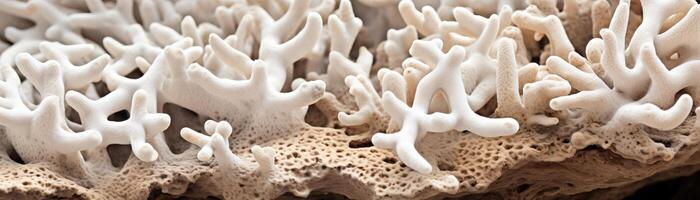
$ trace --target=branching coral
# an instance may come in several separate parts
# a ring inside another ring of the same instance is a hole
[[[289,11],[279,19],[275,20],[259,7],[255,7],[251,12],[257,18],[261,40],[258,60],[254,61],[241,51],[226,44],[220,39],[215,36],[210,37],[213,52],[220,57],[231,57],[243,59],[235,62],[234,70],[250,80],[231,80],[220,78],[198,64],[193,64],[185,71],[182,65],[174,67],[171,71],[176,78],[189,80],[202,88],[189,91],[204,90],[216,99],[223,100],[222,106],[232,107],[218,110],[196,102],[185,106],[199,113],[218,118],[233,120],[235,125],[245,125],[251,127],[268,124],[273,120],[281,120],[277,124],[286,124],[293,126],[303,123],[303,116],[306,111],[306,107],[319,99],[325,89],[325,84],[320,81],[313,81],[301,84],[299,88],[289,93],[281,93],[292,73],[293,63],[306,55],[311,49],[321,31],[321,17],[315,13],[307,13],[308,1],[295,1],[290,6]],[[305,17],[307,19],[304,28],[297,35],[286,42],[282,42]],[[248,116],[243,116],[230,110],[247,110]],[[179,87],[171,87],[174,94]],[[282,107],[291,109],[278,110]],[[240,96],[241,93],[248,93],[244,96]]]
[[[574,46],[570,41],[560,18],[552,13],[546,13],[547,7],[541,8],[531,5],[526,10],[520,11],[516,11],[513,15],[513,23],[520,27],[530,30],[535,30],[534,39],[539,40],[546,35],[551,45],[549,46],[551,50],[549,54],[561,57],[566,57],[568,53],[574,51]],[[548,9],[557,9],[551,7]]]
[[[579,70],[587,66],[577,67],[572,65],[557,57],[552,57],[547,60],[547,64],[552,71],[571,81],[573,87],[581,92],[568,96],[553,99],[549,104],[554,110],[561,110],[575,108],[586,109],[593,120],[604,121],[609,120],[609,127],[623,127],[629,124],[642,124],[664,130],[672,129],[681,124],[692,109],[692,101],[689,95],[684,95],[672,106],[676,93],[692,84],[687,81],[681,81],[685,84],[676,86],[672,83],[680,77],[674,77],[672,71],[691,67],[674,68],[670,72],[657,56],[651,40],[637,53],[630,54],[630,59],[633,59],[634,63],[625,61],[624,41],[629,13],[629,3],[621,2],[614,15],[609,29],[602,29],[601,34],[604,46],[600,61],[606,74],[612,81],[613,87],[609,87],[601,78],[589,71],[586,72]],[[634,51],[636,44],[632,43],[629,47],[630,51]],[[692,61],[686,65],[694,65]],[[667,112],[660,109],[668,108]],[[629,62],[632,68],[625,64]]]
[[[257,146],[253,146],[251,150],[255,159],[258,163],[258,166],[254,166],[247,161],[233,154],[229,148],[229,144],[228,139],[232,131],[231,125],[226,121],[217,122],[209,120],[205,123],[204,127],[207,135],[201,134],[191,129],[187,128],[181,130],[181,136],[187,141],[200,147],[199,153],[197,155],[198,159],[202,161],[210,161],[213,154],[216,158],[217,162],[223,167],[228,169],[251,170],[255,170],[264,173],[268,173],[274,169],[274,150],[268,147],[264,148]]]
[[[349,92],[355,97],[355,101],[359,107],[358,111],[351,114],[343,113],[345,112],[338,113],[338,119],[341,125],[350,126],[356,126],[364,124],[369,124],[372,130],[387,130],[390,124],[387,113],[386,113],[381,105],[381,100],[379,95],[372,84],[369,79],[363,76],[347,76],[345,79],[345,83],[350,87]],[[406,89],[406,83],[399,73],[389,70],[383,69],[378,72],[378,78],[380,81],[382,88],[381,93],[391,92],[393,94],[401,101],[405,101]]]
[[[22,52],[17,58],[18,67],[23,74],[42,95],[41,102],[36,106],[24,101],[20,87],[20,79],[17,73],[9,66],[2,66],[2,73],[4,80],[1,85],[3,96],[2,107],[0,111],[0,120],[5,128],[4,133],[19,155],[27,161],[34,162],[49,161],[57,164],[64,163],[69,166],[81,168],[83,160],[79,151],[88,150],[93,148],[100,144],[103,139],[98,132],[89,130],[77,133],[68,128],[65,119],[63,98],[64,86],[63,74],[58,62],[52,61],[41,63],[28,54]]]
[[[418,38],[417,33],[415,27],[411,26],[408,26],[402,29],[398,30],[391,29],[387,33],[387,39],[385,43],[383,43],[383,49],[385,53],[387,58],[388,66],[392,68],[399,68],[404,59],[408,57],[408,50],[411,46],[412,42]]]
[[[362,26],[362,21],[354,15],[350,1],[346,0],[341,2],[337,11],[328,18],[328,25],[324,33],[325,37],[334,36],[330,38],[327,69],[324,76],[320,75],[316,72],[312,70],[308,75],[310,79],[320,79],[326,81],[327,88],[330,92],[338,96],[341,96],[346,93],[347,89],[343,83],[344,77],[351,75],[362,75],[369,78],[373,56],[367,49],[363,47],[359,49],[357,60],[353,62],[350,58],[350,52],[354,42]],[[316,63],[316,67],[323,66],[322,63]],[[322,40],[317,45],[325,46]],[[313,65],[307,65],[309,68]],[[322,59],[325,56],[321,55]],[[322,49],[326,49],[324,46]]]
[[[170,116],[163,114],[155,114],[156,108],[155,84],[152,82],[158,82],[160,74],[157,74],[158,67],[151,67],[147,73],[142,77],[138,79],[130,79],[120,76],[109,69],[105,69],[105,81],[109,81],[108,84],[114,87],[111,92],[107,95],[98,99],[93,100],[77,92],[69,91],[66,95],[67,102],[80,114],[82,126],[87,130],[96,130],[100,132],[106,140],[102,143],[104,147],[110,144],[131,144],[134,152],[137,157],[146,161],[152,161],[156,159],[158,154],[154,148],[149,144],[145,140],[152,138],[158,133],[166,129],[170,123]],[[109,121],[108,116],[121,110],[130,105],[129,115],[129,120],[119,122]],[[168,55],[172,55],[172,50],[166,50],[165,53],[160,55],[153,64],[160,65],[165,59],[169,59]]]
[[[518,68],[515,58],[515,44],[513,40],[505,38],[499,42],[496,50],[498,65],[496,94],[498,106],[495,111],[495,115],[512,117],[528,124],[538,124],[550,126],[557,124],[559,119],[543,115],[548,108],[544,102],[548,102],[553,98],[569,94],[571,87],[568,82],[556,75],[547,75],[541,80],[531,83],[524,84],[523,89],[523,96],[519,96],[519,76],[536,75],[532,73],[528,73],[528,71],[537,70],[535,66],[531,65]]]
[[[700,98],[698,46],[686,40],[697,35],[700,7],[694,1],[610,1],[606,0],[452,1],[248,0],[115,0],[2,0],[0,6],[0,136],[0,198],[15,194],[94,199],[144,199],[160,193],[190,197],[213,197],[231,199],[274,199],[286,194],[305,197],[332,191],[352,199],[424,199],[475,194],[539,195],[566,195],[628,184],[663,171],[696,168],[700,137],[697,116],[690,113]],[[608,169],[626,173],[599,174]]]
[[[472,9],[475,14],[482,15],[487,15],[495,13],[502,10],[505,7],[509,7],[512,9],[523,9],[526,5],[524,1],[503,0],[495,1],[488,0],[486,1],[457,0],[459,1],[441,1],[438,10],[438,14],[440,14],[441,18],[450,18],[453,10],[466,7]]]
[[[411,108],[400,100],[392,93],[385,93],[382,98],[382,103],[388,114],[402,125],[401,131],[393,134],[379,133],[372,137],[372,142],[379,147],[395,149],[400,159],[408,166],[422,173],[428,173],[432,171],[432,166],[418,152],[414,146],[415,142],[421,139],[428,132],[443,132],[451,130],[468,130],[480,135],[492,137],[514,134],[518,129],[518,123],[512,119],[491,119],[476,115],[470,106],[458,72],[461,61],[465,59],[465,50],[461,47],[454,47],[446,54],[441,53],[442,44],[439,39],[434,42],[416,42],[411,49],[412,52],[427,54],[434,57],[436,64],[435,69],[426,75],[418,84],[416,92],[416,97]],[[450,107],[451,113],[428,113],[428,108],[436,92],[444,92]]]

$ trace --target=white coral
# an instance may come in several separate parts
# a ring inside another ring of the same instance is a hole
[[[531,65],[522,67],[518,66],[515,60],[515,43],[512,39],[502,38],[496,46],[498,64],[496,93],[498,106],[495,112],[497,116],[508,116],[530,124],[537,124],[549,126],[557,124],[560,121],[556,118],[543,115],[547,108],[542,102],[547,102],[553,98],[569,94],[571,90],[569,83],[560,77],[555,75],[547,75],[541,80],[531,83],[527,83],[522,87],[523,93],[522,98],[519,93],[519,81],[521,75],[523,76],[532,75],[532,73],[527,71],[537,70],[535,66]]]
[[[204,127],[205,131],[209,136],[204,135],[200,134],[193,130],[189,128],[183,128],[180,133],[181,137],[187,141],[200,147],[201,148],[198,154],[197,153],[197,158],[202,161],[210,161],[212,157],[213,153],[212,141],[215,135],[219,135],[221,138],[226,139],[230,136],[232,132],[232,128],[230,124],[224,121],[220,122],[216,122],[211,120],[205,121]],[[225,144],[225,148],[228,148],[228,140],[223,140],[223,144]]]
[[[508,118],[494,119],[483,117],[475,113],[470,106],[459,71],[459,67],[466,53],[462,47],[455,46],[450,49],[446,55],[441,52],[442,44],[437,40],[423,46],[418,40],[412,48],[412,52],[418,52],[430,54],[436,62],[436,67],[418,83],[415,99],[411,108],[390,92],[384,93],[382,103],[386,112],[403,126],[399,132],[391,134],[377,133],[372,137],[372,141],[377,147],[395,149],[400,159],[408,166],[422,173],[428,173],[432,171],[432,165],[420,155],[414,146],[427,132],[443,132],[451,130],[467,130],[483,136],[494,137],[514,134],[519,128],[517,121]],[[427,113],[433,96],[438,92],[443,92],[449,104],[450,113]]]
[[[232,127],[228,122],[224,121],[216,122],[208,119],[205,124],[204,129],[207,134],[202,134],[188,128],[183,128],[180,133],[185,140],[200,147],[200,151],[197,155],[198,159],[202,161],[210,161],[213,155],[218,163],[223,167],[227,169],[248,170],[252,170],[257,171],[265,175],[275,169],[274,162],[274,158],[275,154],[274,150],[269,147],[261,147],[256,145],[251,148],[254,157],[258,164],[257,167],[248,161],[239,157],[233,153],[229,147],[228,139],[232,132]]]
[[[347,76],[345,79],[345,84],[350,88],[349,93],[354,97],[355,101],[359,108],[356,112],[350,114],[343,112],[338,113],[338,119],[341,125],[350,126],[356,126],[364,124],[369,124],[379,129],[385,129],[388,127],[376,127],[388,125],[383,123],[382,119],[388,116],[381,105],[381,99],[379,95],[389,92],[397,96],[398,100],[405,101],[406,97],[406,83],[404,78],[398,73],[394,71],[385,69],[381,69],[378,73],[378,78],[382,87],[381,93],[378,93],[368,78],[364,76]]]
[[[280,18],[275,20],[264,10],[259,7],[252,7],[251,13],[256,18],[259,29],[261,41],[257,60],[253,60],[244,52],[229,45],[215,35],[210,35],[209,42],[213,53],[231,67],[233,71],[243,76],[243,80],[231,79],[221,77],[197,63],[187,66],[191,61],[181,61],[171,66],[170,72],[173,76],[164,85],[165,95],[171,101],[204,115],[220,119],[228,119],[236,125],[251,127],[262,125],[280,125],[284,128],[290,128],[303,124],[303,119],[307,106],[317,101],[322,95],[325,89],[325,84],[321,81],[311,81],[303,84],[291,92],[282,92],[283,88],[291,86],[290,81],[294,62],[306,56],[311,50],[321,32],[322,24],[320,16],[316,13],[308,11],[308,1],[294,1],[286,13]],[[182,90],[188,91],[189,95],[206,96],[217,101],[213,105],[205,105],[195,100],[182,95]],[[302,23],[305,17],[306,21],[303,29],[285,43],[291,33],[295,33],[295,28]],[[288,108],[281,110],[277,108]]]
[[[550,106],[556,110],[562,110],[574,108],[580,108],[585,110],[589,118],[598,121],[606,122],[606,126],[610,128],[623,128],[629,125],[640,124],[663,130],[673,129],[682,123],[692,109],[692,98],[686,94],[682,95],[674,104],[676,93],[685,88],[696,85],[692,81],[687,79],[687,74],[693,74],[692,69],[695,63],[691,61],[669,70],[656,54],[654,40],[646,36],[648,29],[655,29],[655,25],[640,26],[632,38],[648,38],[645,44],[638,48],[640,39],[633,40],[627,48],[629,54],[625,54],[624,44],[629,14],[629,2],[621,2],[615,12],[609,29],[602,29],[601,34],[603,41],[601,63],[607,77],[612,80],[612,87],[608,86],[603,79],[591,72],[585,72],[570,64],[558,57],[550,57],[547,61],[548,67],[555,73],[570,81],[573,87],[581,92],[567,96],[552,99]],[[650,18],[648,23],[654,24],[657,18]],[[666,44],[655,44],[659,46],[666,46]],[[669,17],[661,15],[656,17]]]
[[[30,162],[50,161],[58,163],[65,162],[74,167],[79,167],[83,160],[78,151],[89,150],[100,144],[103,139],[98,132],[90,130],[76,133],[68,127],[65,119],[63,98],[64,88],[64,82],[62,70],[57,61],[40,62],[28,54],[22,52],[17,58],[18,67],[29,81],[42,95],[39,103],[35,108],[30,102],[23,101],[19,75],[9,66],[5,65],[1,66],[3,80],[0,85],[3,95],[1,99],[0,122],[5,128],[5,132],[10,142],[23,159]],[[68,156],[66,161],[63,157],[58,155]]]
[[[200,148],[197,159],[208,162],[213,156],[222,169],[275,173],[275,152],[270,148],[251,147],[257,166],[233,153],[229,145],[234,126],[238,137],[256,137],[256,142],[268,143],[280,134],[292,134],[310,127],[306,122],[315,117],[327,125],[350,129],[363,129],[368,134],[351,136],[372,142],[379,148],[394,149],[402,162],[421,173],[430,173],[435,165],[420,154],[416,146],[428,132],[468,131],[484,137],[508,136],[516,133],[521,126],[536,124],[550,126],[558,124],[603,123],[604,130],[614,132],[634,130],[642,125],[661,130],[674,129],[684,122],[700,96],[700,83],[697,79],[700,47],[683,39],[698,34],[700,7],[693,1],[642,1],[643,20],[634,33],[627,37],[627,31],[635,29],[629,1],[620,1],[613,16],[588,16],[586,8],[591,7],[591,1],[565,0],[561,12],[555,0],[511,1],[401,1],[297,0],[246,1],[240,0],[115,0],[42,0],[0,1],[0,25],[4,32],[0,39],[0,122],[4,129],[3,136],[22,159],[34,163],[46,161],[79,169],[110,163],[107,146],[114,144],[128,145],[139,161],[153,162],[160,158],[167,163],[177,156],[171,152],[164,133],[178,117],[165,106],[172,104],[194,112],[193,117],[223,121],[206,121],[203,135],[189,128],[181,129],[181,137]],[[595,13],[604,11],[610,4],[601,0],[593,4]],[[325,116],[307,115],[307,109],[312,105]],[[124,121],[113,121],[110,116],[129,113]],[[540,57],[546,66],[531,62],[531,55]],[[538,42],[545,37],[549,40],[542,53]],[[600,36],[585,43],[594,35],[588,31],[601,29]],[[604,24],[607,17],[613,17],[608,28]],[[586,30],[580,36],[572,31]]]

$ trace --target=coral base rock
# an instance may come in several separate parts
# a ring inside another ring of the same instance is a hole
[[[563,197],[618,199],[649,183],[690,174],[700,169],[700,145],[695,145],[698,135],[691,127],[692,117],[685,124],[672,131],[687,133],[688,140],[675,152],[671,146],[667,150],[650,152],[659,156],[671,151],[674,158],[668,161],[656,160],[648,163],[626,158],[614,149],[605,149],[593,145],[577,151],[567,133],[575,128],[539,129],[525,129],[514,136],[492,139],[478,137],[472,134],[455,132],[428,135],[418,148],[439,170],[428,175],[420,174],[408,168],[389,151],[375,148],[361,135],[348,135],[342,130],[325,128],[305,127],[292,134],[279,134],[276,139],[264,138],[255,142],[242,139],[231,140],[234,151],[243,158],[253,160],[248,148],[254,143],[279,149],[276,154],[276,169],[268,174],[244,171],[229,171],[223,174],[216,163],[210,164],[195,160],[196,151],[193,147],[180,154],[166,156],[153,163],[144,163],[131,156],[124,166],[110,171],[92,172],[83,178],[61,176],[66,169],[41,163],[19,164],[8,155],[2,155],[0,189],[3,197],[15,199],[55,198],[106,199],[143,199],[155,196],[202,198],[210,197],[232,199],[268,199],[296,197],[313,197],[322,194],[337,194],[352,199],[439,199],[443,198],[544,199]]]

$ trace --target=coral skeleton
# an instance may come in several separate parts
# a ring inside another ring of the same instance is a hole
[[[628,65],[625,56],[624,40],[628,22],[629,2],[621,2],[615,12],[611,21],[610,28],[601,30],[603,43],[600,61],[606,75],[611,79],[613,87],[609,87],[603,80],[590,72],[584,72],[559,57],[552,57],[547,60],[547,64],[554,73],[561,74],[566,79],[571,81],[573,87],[581,92],[569,96],[554,98],[549,105],[556,110],[579,108],[589,111],[591,117],[597,120],[610,120],[606,123],[611,127],[624,127],[631,124],[642,124],[662,130],[670,130],[681,124],[692,109],[692,97],[688,94],[684,94],[675,102],[676,95],[680,90],[690,86],[689,81],[681,81],[687,83],[678,85],[673,82],[681,77],[672,72],[693,66],[693,62],[683,63],[689,67],[678,66],[670,70],[661,61],[657,55],[651,40],[640,48],[632,41],[628,47],[630,53],[629,55],[635,62]],[[637,30],[632,38],[644,37],[646,33],[636,34],[637,32],[645,30]],[[605,104],[597,104],[593,102],[608,102]],[[681,74],[693,74],[690,72],[681,72]],[[633,85],[645,87],[629,87]]]
[[[390,134],[377,133],[372,138],[372,142],[379,147],[396,149],[397,155],[408,166],[422,173],[429,173],[432,169],[431,165],[423,158],[419,154],[413,145],[428,132],[443,132],[451,130],[468,130],[487,137],[494,137],[514,134],[519,128],[517,121],[510,119],[490,119],[477,115],[469,106],[468,99],[462,84],[459,72],[459,62],[463,60],[466,52],[462,47],[453,47],[445,54],[441,52],[442,41],[438,40],[415,42],[410,51],[426,53],[434,57],[437,61],[435,69],[425,76],[418,84],[416,92],[416,97],[411,108],[402,102],[391,92],[385,93],[382,97],[382,104],[392,118],[398,119],[403,127],[398,133]],[[428,114],[428,110],[432,97],[439,91],[445,92],[451,113],[436,113]]]
[[[216,122],[211,120],[207,120],[204,126],[206,132],[210,136],[198,133],[192,129],[186,128],[182,129],[180,134],[187,141],[200,147],[199,153],[197,154],[197,158],[202,161],[210,161],[213,155],[215,155],[218,162],[222,167],[233,169],[238,168],[245,170],[253,169],[265,173],[270,172],[274,167],[274,151],[270,148],[264,148],[257,146],[253,146],[251,150],[259,166],[253,168],[248,161],[244,160],[232,153],[229,147],[228,139],[232,132],[232,127],[227,121]]]
[[[275,199],[307,198],[390,199],[495,198],[517,199],[622,198],[643,185],[700,171],[700,117],[700,46],[691,40],[700,36],[700,4],[690,0],[439,0],[108,0],[0,0],[0,199],[141,199],[160,198]]]

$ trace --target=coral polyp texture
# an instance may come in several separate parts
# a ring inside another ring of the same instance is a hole
[[[691,40],[700,36],[700,5],[690,0],[487,0],[481,1],[361,0],[0,0],[0,165],[0,199],[146,199],[153,198],[292,199],[297,198],[414,199],[486,198],[490,199],[621,198],[648,183],[694,173],[700,169],[700,107],[700,43]]]

